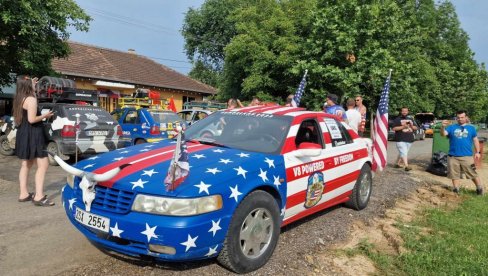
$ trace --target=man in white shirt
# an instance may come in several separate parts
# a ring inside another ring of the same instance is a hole
[[[346,114],[348,121],[349,126],[357,132],[358,132],[358,128],[361,123],[361,113],[357,110],[355,108],[355,100],[353,99],[349,99],[347,102],[347,109]]]

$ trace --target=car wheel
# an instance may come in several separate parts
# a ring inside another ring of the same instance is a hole
[[[10,156],[14,154],[14,149],[11,148],[8,140],[7,135],[3,135],[1,136],[0,137],[0,152],[1,154],[6,156]]]
[[[215,136],[209,131],[205,131],[201,134],[201,138],[212,138]]]
[[[256,270],[265,264],[272,255],[279,237],[281,221],[279,207],[275,199],[269,193],[259,190],[253,192],[247,196],[237,208],[232,218],[223,247],[217,259],[222,265],[235,272],[240,273],[247,273]]]
[[[147,142],[143,139],[138,139],[135,141],[135,145],[143,144]]]
[[[59,156],[60,155],[58,146],[56,142],[49,142],[49,143],[47,147],[47,151],[54,154]],[[50,165],[57,166],[58,164],[54,158],[49,154],[48,155],[48,160]]]
[[[357,210],[362,210],[368,205],[372,190],[372,178],[371,169],[369,165],[365,163],[362,168],[359,176],[356,182],[349,200],[346,204],[347,207]]]

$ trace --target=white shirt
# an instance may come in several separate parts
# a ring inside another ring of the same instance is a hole
[[[357,132],[358,130],[359,125],[361,122],[361,113],[355,109],[349,109],[346,111],[346,115],[348,119],[348,122],[349,126]]]

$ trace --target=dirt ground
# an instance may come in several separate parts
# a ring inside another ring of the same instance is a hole
[[[317,255],[313,261],[317,268],[311,275],[323,275],[324,271],[331,275],[369,275],[378,273],[372,261],[365,256],[361,255],[357,255],[350,257],[343,253],[344,250],[357,248],[361,242],[366,241],[374,245],[375,250],[391,255],[396,255],[405,252],[404,243],[400,235],[400,231],[395,225],[401,224],[408,227],[409,223],[417,216],[422,209],[442,207],[455,208],[461,201],[461,197],[455,194],[451,190],[451,181],[445,177],[436,176],[422,170],[413,170],[412,179],[419,182],[419,187],[409,194],[406,198],[398,199],[392,208],[386,210],[384,216],[375,218],[371,221],[366,223],[361,220],[353,222],[349,238],[342,242],[337,243],[329,247],[325,252]],[[477,171],[483,179],[488,179],[488,168],[486,162],[483,167]],[[462,180],[462,187],[467,190],[475,190],[475,185],[469,180]],[[486,191],[487,183],[483,183]]]

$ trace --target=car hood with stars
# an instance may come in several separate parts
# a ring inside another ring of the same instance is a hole
[[[156,143],[144,144],[117,150],[89,158],[77,163],[76,167],[88,172],[103,173],[118,166],[128,165],[112,179],[98,184],[107,187],[153,195],[187,197],[194,197],[220,193],[236,194],[240,190],[247,190],[256,185],[269,184],[267,185],[281,186],[280,180],[285,179],[283,157],[279,155],[274,155],[245,151],[224,147],[206,145],[187,141],[190,170],[188,177],[173,191],[168,191],[164,183],[176,145],[174,141],[166,140]]]

